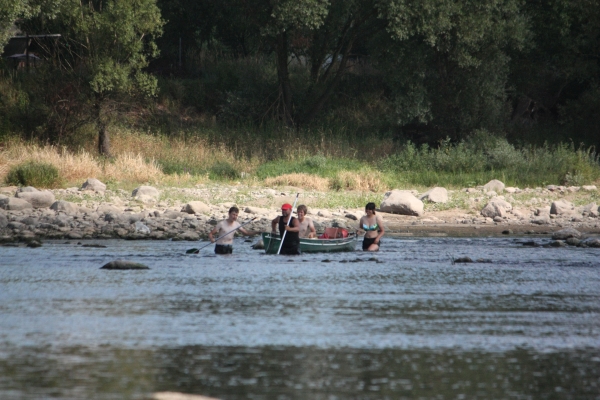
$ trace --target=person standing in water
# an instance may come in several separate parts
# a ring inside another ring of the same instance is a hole
[[[300,229],[299,234],[299,238],[316,238],[316,230],[313,223],[312,219],[305,216],[308,212],[306,205],[298,205],[297,212]]]
[[[232,246],[236,229],[248,236],[256,235],[259,232],[252,231],[248,231],[241,227],[237,220],[239,212],[238,208],[234,206],[229,209],[228,218],[219,222],[208,234],[211,243],[215,243],[216,240],[213,235],[217,234],[217,238],[229,232],[231,232],[217,241],[214,249],[215,254],[232,254],[233,247]]]
[[[378,251],[381,245],[381,238],[385,232],[382,218],[376,214],[376,210],[375,204],[371,202],[366,205],[365,210],[366,215],[361,218],[359,222],[358,231],[365,231],[363,242],[363,251]]]
[[[279,233],[283,239],[283,243],[281,247],[280,254],[289,255],[300,255],[300,242],[299,238],[300,224],[297,218],[292,217],[292,205],[287,203],[282,205],[281,209],[283,214],[272,220],[272,233],[277,234],[276,228],[278,227]],[[285,239],[283,237],[285,231]]]

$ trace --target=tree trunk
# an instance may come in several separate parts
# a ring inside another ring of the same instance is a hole
[[[110,144],[109,135],[107,131],[107,124],[103,119],[101,113],[101,106],[99,100],[95,107],[95,111],[96,125],[98,129],[98,150],[100,155],[107,157],[111,157]]]
[[[301,124],[307,124],[314,119],[331,96],[338,85],[345,71],[349,55],[353,45],[354,38],[352,38],[346,46],[346,47],[343,51],[342,59],[340,61],[334,76],[328,84],[323,92],[315,101],[312,106],[301,121]]]
[[[289,77],[288,62],[288,47],[287,34],[283,32],[277,35],[276,49],[277,53],[277,69],[280,88],[280,93],[283,100],[283,115],[285,120],[288,125],[293,126],[294,122],[292,110],[292,91]]]

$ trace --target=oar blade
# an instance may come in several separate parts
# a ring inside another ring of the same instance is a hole
[[[193,248],[188,250],[187,249],[186,254],[197,254],[199,253],[199,249],[195,248]]]

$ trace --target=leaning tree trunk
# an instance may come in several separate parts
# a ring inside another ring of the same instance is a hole
[[[99,154],[107,157],[111,157],[110,144],[109,135],[107,131],[107,124],[103,119],[101,113],[101,105],[99,100],[95,107],[95,113],[96,123],[98,130],[98,148]]]

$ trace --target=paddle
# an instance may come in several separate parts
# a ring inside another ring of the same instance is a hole
[[[255,217],[250,220],[242,224],[236,228],[222,235],[216,239],[215,238],[215,242],[216,242],[226,236],[236,231],[246,225],[252,222],[259,217]],[[198,254],[200,250],[204,249],[204,248],[209,246],[214,243],[211,242],[204,246],[198,249],[194,248],[190,249],[186,251],[186,254]]]
[[[292,218],[293,210],[294,209],[299,196],[299,194],[298,192],[294,202],[294,203],[290,212],[290,216],[287,222],[286,226],[289,226],[289,224]],[[277,255],[279,255],[287,232],[287,230],[284,230],[279,248],[277,252]]]

